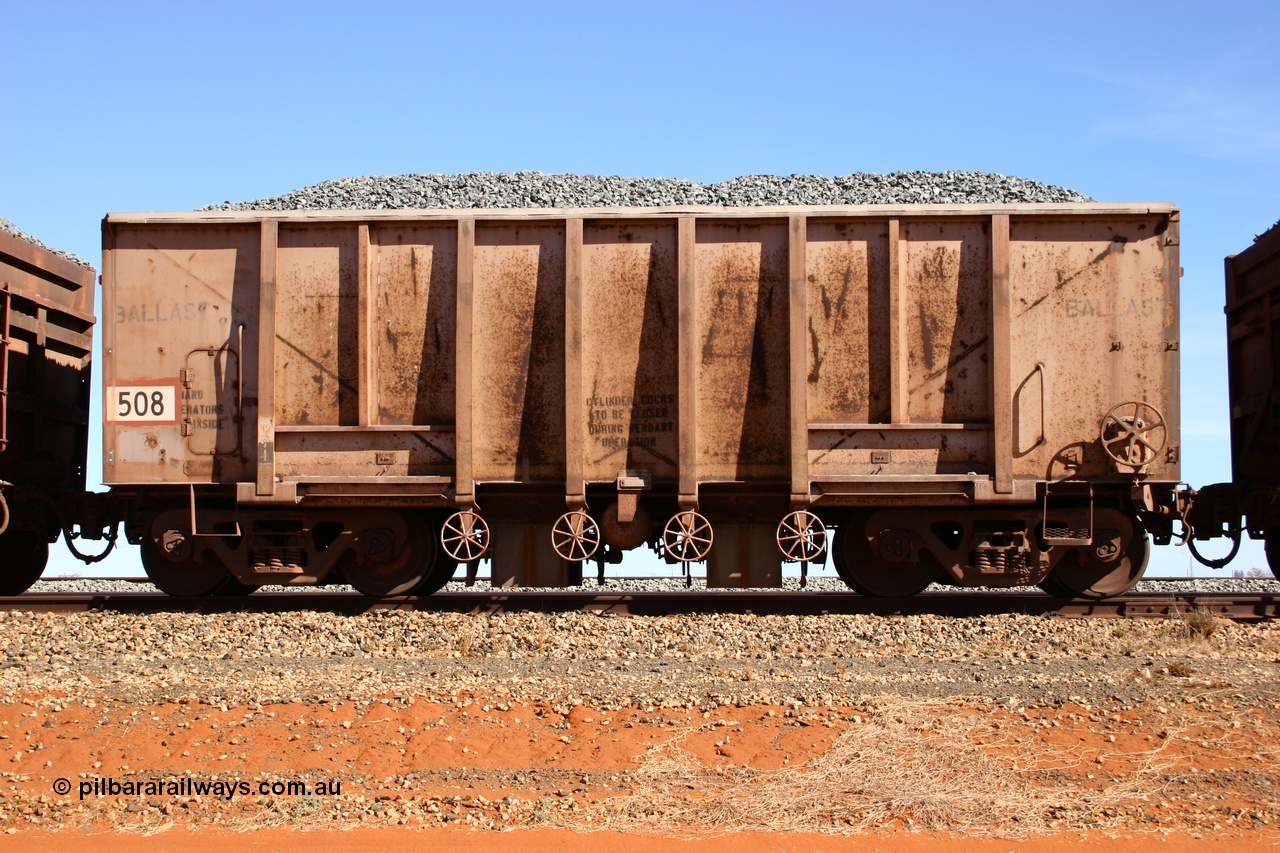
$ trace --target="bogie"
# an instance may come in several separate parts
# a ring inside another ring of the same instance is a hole
[[[1038,586],[1053,595],[1063,597],[1105,598],[1123,594],[1137,582],[1146,566],[1150,542],[1139,518],[1129,513],[1104,505],[1074,510],[1076,516],[1090,519],[1091,529],[1074,531],[1085,545],[1046,544],[1040,510],[972,510],[942,514],[938,510],[897,508],[853,513],[840,525],[833,554],[837,571],[850,587],[867,595],[890,596],[913,595],[935,581],[970,587]],[[1072,510],[1056,513],[1072,519]]]
[[[417,510],[369,510],[296,512],[269,510],[252,512],[210,507],[196,508],[197,530],[193,532],[189,507],[175,506],[149,514],[141,544],[144,568],[156,587],[172,595],[244,595],[265,584],[297,586],[342,581],[370,596],[433,592],[449,580],[456,564],[441,557],[436,523]]]
[[[852,588],[867,595],[902,596],[915,594],[936,581],[962,586],[1018,586],[1038,583],[1048,572],[1057,555],[1042,547],[1035,531],[1041,516],[1034,510],[989,510],[943,511],[921,507],[856,511],[840,524],[832,554],[838,573]]]

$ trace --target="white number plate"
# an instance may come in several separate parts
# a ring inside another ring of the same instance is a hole
[[[177,390],[175,385],[122,385],[108,387],[104,404],[107,421],[133,423],[176,423],[179,419],[179,410],[177,404]]]

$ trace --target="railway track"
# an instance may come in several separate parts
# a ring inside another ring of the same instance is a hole
[[[0,610],[63,613],[103,610],[122,612],[280,612],[306,610],[348,614],[393,610],[487,614],[509,612],[584,612],[650,616],[694,613],[919,615],[972,616],[1019,614],[1071,617],[1169,618],[1197,611],[1235,620],[1260,620],[1280,617],[1280,594],[1182,592],[1139,592],[1103,601],[1057,598],[1041,593],[1019,592],[993,593],[926,593],[908,598],[870,598],[851,593],[820,591],[707,591],[685,592],[518,591],[504,592],[480,591],[443,592],[430,596],[375,598],[347,592],[285,592],[235,597],[174,597],[152,592],[51,592],[0,598]]]

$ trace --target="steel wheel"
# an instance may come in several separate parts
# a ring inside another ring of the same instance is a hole
[[[194,557],[198,542],[185,531],[186,511],[174,509],[162,512],[153,518],[147,535],[143,536],[140,550],[143,567],[148,579],[159,589],[170,596],[187,597],[213,595],[237,581],[224,563],[210,551],[204,551],[198,559]]]
[[[797,510],[784,517],[777,527],[776,541],[785,559],[794,562],[819,562],[824,559],[827,545],[827,533],[825,524],[814,514],[805,510]]]
[[[1265,551],[1268,565],[1273,575],[1280,580],[1280,528],[1271,528],[1266,531],[1265,540]]]
[[[438,548],[433,563],[423,579],[411,592],[417,595],[431,595],[443,588],[453,578],[459,564],[445,553],[443,548]]]
[[[261,587],[242,583],[228,572],[229,576],[226,581],[211,593],[211,595],[221,597],[233,597],[250,595]]]
[[[404,512],[401,517],[405,526],[404,531],[388,531],[394,534],[388,548],[382,549],[379,542],[378,558],[348,556],[341,565],[344,578],[362,594],[377,597],[406,594],[421,584],[434,563],[436,552],[436,543],[425,521],[415,512]],[[371,531],[363,531],[361,538],[370,535]]]
[[[1095,535],[1111,527],[1119,532],[1121,542],[1114,555],[1098,555],[1099,545],[1073,549],[1067,553],[1040,585],[1042,589],[1055,589],[1071,597],[1101,599],[1121,595],[1131,589],[1143,575],[1150,553],[1150,543],[1145,531],[1138,520],[1124,515],[1116,510],[1098,510],[1095,514]]]
[[[685,510],[674,515],[665,526],[663,536],[665,551],[678,561],[686,563],[704,560],[710,551],[714,541],[714,534],[710,523],[703,515],[693,510]]]
[[[486,553],[490,543],[490,531],[484,519],[472,510],[462,510],[453,514],[445,521],[441,533],[441,542],[446,553],[457,562],[469,563],[479,559]]]
[[[1099,430],[1099,438],[1105,451],[1112,460],[1121,465],[1140,470],[1155,460],[1163,449],[1167,440],[1167,431],[1163,414],[1155,407],[1145,402],[1131,401],[1116,405],[1105,414]]]
[[[9,531],[0,536],[0,596],[14,596],[22,594],[39,579],[47,563],[49,552],[48,542],[37,533],[28,531]]]
[[[1038,583],[1037,586],[1048,595],[1059,598],[1070,598],[1075,597],[1073,593],[1050,575]]]
[[[582,510],[574,510],[561,515],[552,527],[551,536],[553,548],[562,559],[571,562],[581,562],[593,556],[600,544],[600,528],[589,514]]]
[[[877,597],[909,597],[922,591],[941,576],[941,568],[933,556],[922,550],[917,563],[885,561],[874,552],[868,532],[869,514],[858,514],[837,528],[833,552],[833,561],[838,574],[848,586],[863,595]]]

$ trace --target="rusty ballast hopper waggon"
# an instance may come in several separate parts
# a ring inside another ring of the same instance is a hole
[[[937,579],[965,585],[1040,585],[1052,591],[1097,597],[1124,592],[1144,570],[1149,544],[1170,539],[1178,479],[1178,211],[1162,204],[1015,205],[111,214],[104,220],[105,480],[131,505],[126,530],[160,588],[185,594],[343,579],[371,595],[439,589],[459,564],[491,556],[496,585],[572,585],[589,559],[602,566],[645,544],[684,566],[705,559],[708,586],[777,586],[783,560],[822,560],[831,527],[834,564],[851,587],[870,595],[910,595]]]
[[[1232,476],[1231,483],[1209,485],[1189,495],[1188,523],[1193,535],[1188,543],[1197,559],[1211,568],[1222,568],[1235,557],[1244,530],[1254,539],[1265,539],[1267,560],[1273,574],[1280,577],[1280,369],[1280,225],[1259,236],[1252,246],[1225,259],[1227,348]],[[1226,536],[1232,543],[1226,555],[1213,559],[1200,554],[1195,542]]]
[[[47,561],[50,543],[63,533],[71,550],[88,563],[101,558],[114,546],[118,509],[110,496],[85,493],[92,346],[94,271],[5,230],[0,230],[0,595],[19,595],[40,577]],[[87,548],[90,554],[81,553],[73,542],[78,539],[106,540],[102,548]]]

